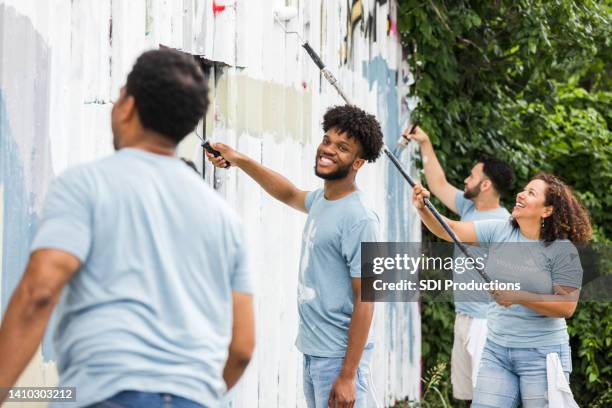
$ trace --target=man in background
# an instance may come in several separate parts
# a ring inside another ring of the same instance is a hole
[[[145,52],[138,58],[112,110],[111,120],[116,154],[93,163],[71,168],[53,182],[46,197],[42,221],[32,244],[29,264],[11,299],[0,328],[0,388],[13,386],[39,346],[55,304],[60,302],[54,340],[61,387],[76,387],[76,404],[60,403],[56,406],[172,407],[218,407],[224,392],[238,381],[249,361],[254,345],[254,328],[251,273],[247,264],[245,244],[237,217],[197,175],[175,156],[177,144],[193,130],[208,108],[207,81],[192,57],[169,49]]]
[[[492,219],[509,219],[510,213],[500,205],[501,196],[511,189],[513,181],[513,172],[509,164],[499,159],[490,157],[482,157],[471,170],[469,176],[465,178],[463,191],[450,184],[437,158],[432,144],[427,134],[417,126],[412,134],[408,129],[403,134],[404,138],[419,142],[426,180],[430,190],[447,208],[459,215],[461,221],[470,221]],[[482,294],[464,291],[455,295],[455,307],[456,315],[454,327],[454,339],[451,360],[451,380],[454,398],[460,400],[472,400],[473,392],[479,364],[486,337],[486,317],[488,306],[488,295],[484,300]],[[480,276],[472,271],[453,271],[453,279],[459,282],[480,281]],[[455,256],[462,256],[457,250]]]

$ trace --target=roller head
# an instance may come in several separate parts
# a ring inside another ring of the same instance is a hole
[[[399,149],[403,149],[407,147],[409,143],[409,140],[403,136],[400,136],[397,142],[398,147]]]
[[[283,22],[287,22],[287,21],[291,20],[297,16],[297,10],[295,7],[287,6],[283,6],[285,7],[280,7],[276,9],[275,8],[274,14],[277,19]]]
[[[403,149],[407,147],[410,141],[410,140],[403,135],[401,135],[397,142],[399,149]],[[411,127],[409,133],[413,134],[416,128],[419,124],[419,123],[420,122],[416,121],[415,122]]]

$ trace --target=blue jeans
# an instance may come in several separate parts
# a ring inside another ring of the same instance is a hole
[[[564,373],[568,381],[571,370],[571,350],[568,344],[530,348],[515,348],[503,347],[487,339],[478,372],[476,387],[474,393],[472,408],[515,408],[521,401],[524,408],[541,408],[548,407],[546,357],[547,353],[558,353]]]
[[[119,393],[108,399],[91,405],[87,408],[170,408],[205,408],[204,406],[193,401],[170,394],[142,392],[138,391],[125,391]]]
[[[308,355],[304,355],[303,374],[303,385],[305,397],[308,408],[327,408],[329,396],[333,385],[339,374],[343,364],[344,358],[335,358],[317,357]],[[370,364],[372,349],[366,349],[363,353],[357,372],[355,381],[356,391],[356,395],[355,408],[365,408],[368,404],[368,399],[372,390],[370,380]]]

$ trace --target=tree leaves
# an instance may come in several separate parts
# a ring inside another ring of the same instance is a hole
[[[612,241],[612,139],[610,128],[612,121],[612,76],[610,72],[612,33],[609,3],[604,1],[559,0],[542,2],[527,0],[464,1],[452,2],[437,0],[399,0],[399,25],[403,44],[410,44],[411,67],[415,73],[417,60],[421,62],[414,90],[420,101],[416,114],[435,145],[449,181],[459,187],[480,152],[493,154],[510,162],[517,176],[516,188],[521,187],[538,171],[549,171],[561,177],[573,187],[591,213],[596,241],[608,242]],[[583,405],[608,400],[612,368],[608,364],[612,340],[612,306],[588,303],[580,305],[575,317],[569,321],[575,368],[571,378],[575,394]],[[429,304],[423,306],[423,347],[426,356],[449,356],[452,339],[446,330],[453,316],[452,308]],[[425,358],[426,368],[437,359]],[[441,328],[429,327],[437,323]],[[514,202],[511,196],[506,203]]]

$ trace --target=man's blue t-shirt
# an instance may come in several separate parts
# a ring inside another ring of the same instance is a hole
[[[309,192],[305,201],[308,217],[303,231],[298,290],[298,307],[300,319],[296,346],[304,354],[320,357],[344,357],[348,343],[348,333],[353,311],[353,301],[352,278],[361,278],[361,242],[376,242],[378,238],[379,221],[377,215],[363,203],[362,193],[358,191],[337,200],[326,200],[323,189]],[[372,347],[372,342],[368,341],[367,347]]]
[[[218,406],[225,390],[222,376],[232,332],[232,291],[252,293],[251,274],[246,261],[245,245],[237,218],[224,201],[178,158],[158,155],[136,149],[126,148],[107,158],[69,170],[53,182],[47,195],[41,224],[31,249],[52,248],[69,252],[81,260],[81,266],[64,289],[58,309],[58,320],[54,338],[61,386],[76,387],[77,404],[60,403],[56,406],[85,406],[105,399],[123,390],[176,394],[212,408]]]
[[[557,285],[577,288],[581,287],[583,272],[576,247],[569,240],[557,240],[548,244],[541,241],[527,239],[521,233],[519,228],[514,228],[509,221],[492,220],[474,222],[478,242],[488,250],[487,272],[493,280],[509,283],[520,283],[520,290],[543,294],[553,294],[553,287]],[[560,345],[569,342],[565,318],[547,317],[525,306],[514,304],[506,308],[492,301],[487,314],[488,330],[488,339],[501,346],[516,348],[525,348]]]
[[[495,209],[487,211],[478,211],[472,201],[464,197],[463,192],[457,191],[455,198],[455,204],[461,221],[471,221],[492,219],[503,220],[508,220],[511,214],[503,207],[499,207]],[[482,292],[477,292],[463,291],[459,294],[455,295],[463,301],[455,300],[455,310],[475,318],[485,319],[486,317],[489,304],[483,297],[489,298]],[[467,271],[460,273],[453,271],[453,280],[456,282],[484,282],[481,276],[475,271]],[[481,256],[482,252],[478,247],[469,246],[470,252],[475,257]],[[463,257],[462,253],[457,249],[455,249],[455,257]],[[474,301],[469,301],[472,297]]]

